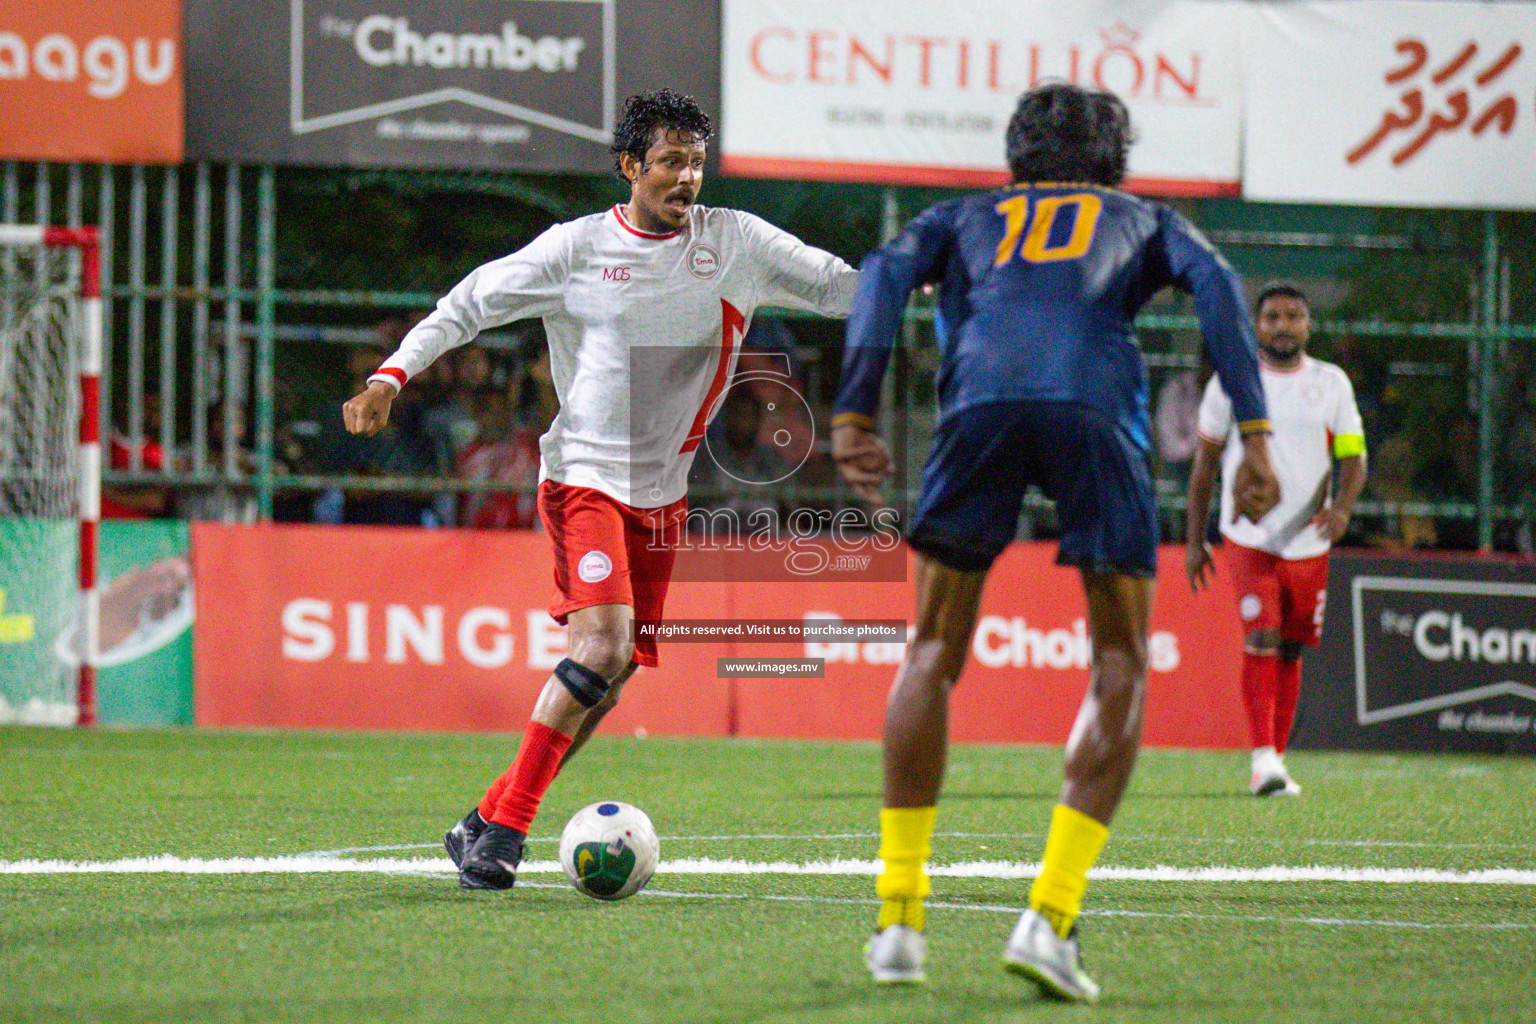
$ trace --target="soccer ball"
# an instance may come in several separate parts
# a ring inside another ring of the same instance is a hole
[[[596,899],[610,901],[624,899],[642,889],[655,871],[659,857],[659,839],[649,818],[643,811],[629,804],[613,801],[590,804],[573,815],[563,830],[559,846],[559,857],[566,875],[576,890]]]

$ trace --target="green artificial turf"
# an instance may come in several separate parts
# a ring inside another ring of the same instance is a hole
[[[936,877],[930,922],[929,986],[887,991],[870,985],[859,955],[874,918],[872,878],[855,876],[658,874],[645,894],[615,905],[586,900],[550,874],[526,875],[512,893],[461,892],[450,874],[0,874],[0,1021],[199,1021],[834,1022],[1017,1021],[1320,1022],[1530,1021],[1536,1018],[1536,886],[1322,882],[1094,881],[1083,928],[1086,962],[1106,990],[1097,1008],[1061,1008],[999,969],[997,958],[1027,881]],[[440,858],[432,845],[506,764],[516,739],[497,736],[0,730],[0,860],[100,861],[166,854],[190,858],[263,858],[369,846],[409,847],[344,856]],[[1313,866],[1536,870],[1536,764],[1519,760],[1295,753],[1287,760],[1306,792],[1299,801],[1246,796],[1246,754],[1146,751],[1101,863],[1115,867]],[[594,799],[625,799],[649,810],[663,838],[663,858],[809,861],[875,857],[879,749],[863,744],[597,738],[549,793],[527,856],[547,861],[566,816]],[[1058,748],[968,746],[953,750],[934,861],[1037,861],[1061,769]]]

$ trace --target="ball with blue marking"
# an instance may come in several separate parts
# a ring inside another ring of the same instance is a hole
[[[621,900],[641,890],[655,871],[659,858],[659,839],[649,817],[641,810],[629,804],[616,801],[602,801],[585,807],[572,816],[562,832],[559,848],[560,862],[573,887],[592,898],[607,901]]]

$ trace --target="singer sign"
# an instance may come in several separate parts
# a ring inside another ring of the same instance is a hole
[[[1113,91],[1126,100],[1143,141],[1131,153],[1132,186],[1153,193],[1195,195],[1235,194],[1239,177],[1240,106],[1238,54],[1241,31],[1241,5],[1179,2],[1145,4],[1125,8],[1031,0],[1005,5],[969,0],[938,4],[869,0],[833,5],[804,0],[726,0],[722,53],[724,100],[722,168],[731,174],[959,186],[1007,184],[1003,133],[1020,92],[1047,79],[1061,79]]]

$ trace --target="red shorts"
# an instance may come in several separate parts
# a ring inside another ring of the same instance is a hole
[[[687,506],[685,497],[655,510],[631,507],[598,490],[546,480],[540,485],[537,498],[538,511],[553,548],[555,589],[549,608],[550,615],[563,626],[572,611],[603,604],[622,604],[633,608],[636,622],[659,622]],[[643,637],[636,640],[633,659],[642,666],[655,667],[659,661],[654,637]]]
[[[1223,555],[1238,601],[1238,609],[1245,633],[1260,629],[1279,629],[1282,640],[1306,646],[1316,646],[1320,640],[1327,595],[1327,553],[1300,560],[1286,560],[1272,554],[1235,544],[1229,538],[1222,547]]]

